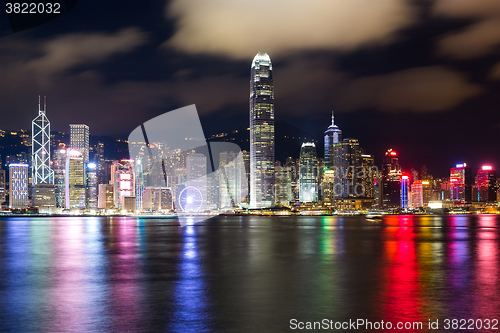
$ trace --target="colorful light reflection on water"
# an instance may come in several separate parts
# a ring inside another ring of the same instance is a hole
[[[182,226],[175,220],[79,217],[63,218],[7,218],[0,220],[0,330],[21,332],[152,331],[186,332],[236,331],[244,332],[289,330],[289,319],[296,318],[302,321],[364,319],[372,321],[423,321],[449,318],[480,319],[500,317],[500,217],[492,215],[464,216],[389,216],[379,223],[356,217],[222,217]]]

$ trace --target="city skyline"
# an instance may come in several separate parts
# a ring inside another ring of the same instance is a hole
[[[265,13],[247,21],[254,9],[240,3],[226,3],[240,19],[209,22],[209,18],[202,15],[200,35],[213,43],[212,49],[188,33],[200,7],[186,4],[176,6],[176,1],[147,1],[138,12],[134,1],[115,6],[110,2],[103,2],[97,11],[94,3],[80,3],[68,13],[48,23],[17,33],[8,32],[8,19],[1,20],[0,67],[0,106],[3,130],[23,129],[33,119],[30,96],[47,95],[49,99],[47,113],[53,130],[66,133],[68,124],[86,123],[96,135],[109,135],[122,140],[138,124],[170,110],[195,103],[198,107],[203,127],[215,133],[248,127],[248,60],[259,51],[266,51],[273,60],[276,91],[276,122],[284,121],[322,139],[320,134],[331,111],[335,111],[336,122],[348,136],[356,137],[373,156],[381,156],[389,147],[399,151],[409,165],[418,166],[421,160],[436,175],[439,165],[453,165],[459,161],[478,161],[478,167],[483,164],[500,165],[500,156],[494,152],[500,141],[499,95],[497,35],[493,33],[500,6],[498,1],[461,2],[453,6],[446,0],[419,3],[392,0],[374,8],[368,0],[365,7],[339,1],[321,2],[307,8],[307,16],[298,15],[303,5],[282,7],[273,2]],[[248,26],[268,27],[264,37],[249,32]],[[223,12],[219,3],[208,11],[216,17]],[[369,28],[356,24],[357,20],[369,22]],[[293,41],[285,37],[289,32],[297,34]]]

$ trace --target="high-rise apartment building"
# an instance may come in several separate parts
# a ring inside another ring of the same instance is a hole
[[[70,148],[79,151],[82,155],[84,164],[89,162],[89,127],[84,124],[70,124]]]
[[[324,148],[325,164],[325,168],[333,168],[334,153],[334,149],[335,145],[340,143],[342,140],[342,132],[334,122],[334,116],[332,111],[332,123],[324,133]]]
[[[408,209],[409,207],[409,176],[407,175],[403,175],[401,179],[401,189],[400,194],[401,192],[400,203],[400,207],[403,209]]]
[[[299,172],[299,201],[302,203],[318,202],[318,164],[315,144],[312,142],[307,142],[302,144],[300,153]]]
[[[6,186],[6,175],[5,170],[2,169],[1,164],[1,157],[0,159],[0,206],[5,202],[7,193]]]
[[[186,161],[186,181],[187,187],[193,187],[197,189],[202,196],[202,205],[200,209],[202,209],[206,206],[207,192],[207,157],[203,154],[198,153],[194,153],[187,156]],[[196,193],[190,193],[195,189],[188,189],[188,196],[195,198]]]
[[[450,192],[451,200],[457,203],[468,203],[472,201],[472,190],[473,180],[471,168],[467,167],[467,163],[461,163],[456,165],[456,167],[450,169]]]
[[[260,208],[273,206],[274,202],[274,173],[275,151],[275,135],[273,69],[270,58],[267,53],[259,53],[254,57],[251,68],[250,93],[250,208]]]
[[[383,159],[382,170],[382,178],[380,195],[381,203],[381,208],[395,208],[400,207],[401,201],[401,180],[402,172],[399,163],[398,153],[390,148],[385,154]]]
[[[40,95],[38,104],[39,110],[38,116],[32,121],[32,182],[33,186],[40,184],[53,184],[53,172],[50,165],[51,160],[50,147],[50,123],[46,115],[46,104],[44,98],[44,109],[41,111],[40,104]]]
[[[51,213],[56,207],[55,191],[56,187],[52,184],[36,184],[33,191],[34,195],[33,196],[33,206],[39,208],[39,211]]]
[[[476,201],[483,202],[495,202],[496,200],[497,185],[496,173],[492,166],[484,165],[477,173],[476,180],[476,184],[478,191],[478,196]]]
[[[66,208],[65,191],[65,175],[66,169],[67,149],[59,149],[54,151],[53,158],[53,164],[52,166],[54,174],[55,195],[56,207],[61,208]]]
[[[65,197],[66,209],[85,209],[86,205],[85,166],[81,152],[80,151],[69,149],[66,154],[65,185]]]
[[[355,139],[346,138],[334,146],[333,162],[332,167],[334,170],[336,175],[335,180],[334,190],[336,198],[350,198],[361,197],[365,194],[363,187],[362,178],[358,177],[359,168],[362,166],[362,151],[359,144],[359,140]]]
[[[237,207],[243,200],[246,191],[243,190],[246,184],[241,184],[245,177],[242,174],[243,166],[244,162],[242,158],[238,156],[238,152],[230,151],[224,151],[219,154],[219,184],[220,206],[221,208],[228,207]]]
[[[111,183],[113,186],[114,199],[114,203],[115,207],[119,209],[123,209],[123,197],[135,196],[135,177],[134,160],[126,160],[124,159],[119,161],[114,161],[111,166]]]
[[[293,178],[293,168],[289,166],[275,166],[275,203],[279,205],[289,205],[293,200],[292,184]]]
[[[9,208],[25,208],[29,206],[28,187],[28,164],[20,164],[9,164]]]
[[[114,203],[113,185],[109,184],[99,184],[98,187],[99,192],[98,197],[98,208],[102,209],[106,209],[106,210],[115,208]]]
[[[135,162],[135,188],[136,206],[136,210],[142,211],[143,207],[143,194],[145,186],[145,182],[143,168],[143,163],[141,158],[138,158]]]
[[[98,199],[97,166],[95,163],[87,163],[86,168],[86,207],[89,209],[94,209],[98,208]]]

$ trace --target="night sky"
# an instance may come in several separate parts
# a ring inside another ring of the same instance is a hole
[[[0,41],[0,129],[30,128],[30,123],[37,113],[38,95],[47,95],[47,114],[55,131],[68,132],[70,123],[87,123],[92,134],[125,138],[139,124],[165,112],[195,103],[207,134],[247,128],[249,121],[249,82],[251,61],[257,52],[267,52],[273,61],[276,118],[320,138],[329,125],[332,110],[344,137],[357,138],[366,152],[374,155],[379,165],[384,151],[389,148],[399,151],[401,165],[405,168],[426,166],[434,176],[446,176],[453,165],[465,161],[475,169],[488,162],[500,170],[500,0],[445,0],[423,1],[385,0],[328,0],[306,1],[284,0],[173,0],[169,1],[82,1],[65,15],[37,27],[16,33],[9,31],[8,21],[3,11],[0,15],[2,34]]]

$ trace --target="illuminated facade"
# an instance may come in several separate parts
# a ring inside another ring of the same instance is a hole
[[[332,123],[324,133],[324,148],[325,164],[325,168],[332,168],[333,166],[334,147],[342,141],[342,131],[338,127],[338,126],[334,124],[334,116],[332,111]]]
[[[111,184],[113,185],[114,201],[114,206],[119,209],[123,209],[123,197],[128,197],[135,196],[135,181],[134,160],[124,160],[118,161],[114,161],[111,166]]]
[[[40,211],[51,212],[56,208],[55,191],[56,187],[52,184],[37,184],[34,186],[33,207],[39,207]]]
[[[99,192],[98,195],[98,208],[102,209],[106,209],[106,210],[115,208],[114,203],[113,186],[110,184],[99,184],[98,187]]]
[[[143,166],[142,159],[138,158],[135,162],[135,187],[136,205],[136,209],[138,210],[142,210],[143,208],[143,194],[145,182],[143,170]]]
[[[492,166],[482,166],[481,170],[478,170],[476,178],[476,185],[478,190],[478,194],[477,201],[482,202],[495,202],[496,200],[497,185],[496,173]]]
[[[362,152],[357,139],[344,138],[340,143],[334,145],[334,151],[332,163],[332,168],[335,172],[335,178],[334,193],[337,198],[345,198],[362,197],[365,193],[362,181],[358,175],[359,170],[362,166]]]
[[[25,208],[29,206],[28,187],[28,164],[9,164],[9,189],[10,193],[9,198],[9,208]]]
[[[274,202],[274,168],[275,156],[274,101],[273,70],[270,58],[267,53],[259,53],[254,57],[251,68],[250,93],[250,208],[263,208],[273,206]]]
[[[85,166],[82,154],[76,150],[68,150],[67,152],[65,176],[65,197],[66,209],[83,209],[86,207]]]
[[[227,151],[219,153],[219,170],[221,170],[219,183],[220,205],[221,208],[228,207],[237,207],[244,199],[245,194],[243,181],[245,180],[243,173],[244,162],[242,158],[238,157],[239,153],[231,151]]]
[[[419,180],[412,183],[411,188],[411,208],[427,207],[431,199],[432,192],[431,189],[430,181],[426,180]]]
[[[70,124],[70,148],[76,150],[82,153],[84,163],[89,163],[89,127],[84,124]]]
[[[53,157],[53,165],[55,192],[56,207],[61,208],[66,208],[65,193],[65,179],[67,152],[65,149],[59,149],[54,152]]]
[[[383,159],[382,170],[382,179],[380,189],[380,206],[383,208],[395,208],[400,207],[401,201],[401,180],[402,172],[399,163],[398,155],[396,151],[389,149],[385,154]]]
[[[450,168],[450,194],[451,200],[457,203],[467,203],[472,201],[472,189],[473,181],[471,168],[467,166],[466,162],[465,163],[457,164],[455,168]]]
[[[50,123],[46,115],[46,103],[44,103],[44,110],[40,110],[40,95],[38,104],[39,110],[39,114],[32,122],[32,185],[43,184],[53,184],[53,172],[50,165],[51,158],[50,153]]]
[[[288,166],[280,167],[282,166],[275,166],[275,200],[276,204],[283,205],[289,205],[291,201],[293,201],[292,185],[293,175],[293,171],[292,167]]]
[[[6,198],[6,175],[5,170],[2,169],[0,164],[0,206],[5,202]]]
[[[315,144],[311,142],[302,143],[300,154],[299,171],[299,201],[302,203],[318,202],[318,164]]]
[[[146,187],[143,194],[143,209],[146,211],[159,211],[170,212],[174,210],[173,203],[172,193],[169,188],[165,187]]]
[[[97,165],[94,163],[87,163],[86,174],[86,207],[89,209],[96,209],[98,206],[98,199],[97,176]]]
[[[400,197],[401,202],[400,205],[402,209],[408,209],[409,207],[409,176],[405,175],[403,175],[401,179],[401,199]]]
[[[361,168],[356,169],[356,177],[358,181],[358,184],[362,184],[362,190],[364,193],[359,196],[363,197],[373,199],[375,195],[375,179],[377,176],[378,170],[374,163],[374,157],[371,155],[361,154]],[[360,189],[356,189],[355,193],[360,193],[361,191]]]
[[[187,156],[186,161],[186,185],[189,187],[193,187],[197,189],[201,192],[202,196],[202,200],[203,204],[201,209],[206,206],[207,190],[207,159],[205,155],[199,153],[195,153]],[[188,195],[196,195],[193,193],[188,193]],[[194,189],[190,189],[189,192],[194,191]]]
[[[323,204],[327,206],[333,206],[335,203],[335,192],[334,188],[335,182],[335,171],[330,169],[326,169],[323,173],[322,182],[322,186]]]
[[[416,181],[411,184],[411,191],[410,195],[411,201],[410,199],[410,204],[412,208],[416,208],[423,207],[423,187],[421,181]]]

